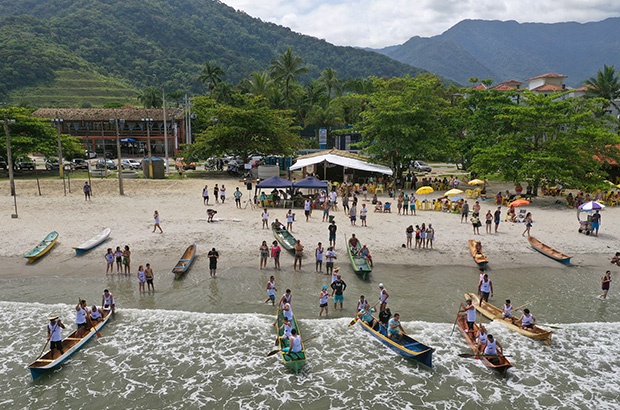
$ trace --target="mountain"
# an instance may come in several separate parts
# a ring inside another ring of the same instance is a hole
[[[213,61],[225,70],[225,81],[235,84],[253,72],[267,70],[272,60],[279,57],[289,45],[310,70],[305,80],[317,78],[326,66],[335,69],[339,78],[361,78],[373,75],[381,77],[416,75],[424,71],[379,54],[350,47],[337,47],[319,39],[294,33],[290,29],[253,18],[218,1],[204,0],[0,0],[0,99],[30,103],[28,90],[53,88],[60,72],[66,81],[67,70],[73,70],[73,76],[79,79],[80,73],[89,78],[99,77],[118,95],[147,86],[163,84],[167,90],[175,89],[204,93],[204,87],[196,81],[205,61]],[[72,102],[90,103],[83,94]],[[60,105],[68,103],[64,100],[55,102]]]
[[[464,20],[440,35],[428,38],[414,37],[401,45],[387,47],[376,51],[402,62],[424,69],[465,85],[472,76],[481,79],[491,78],[497,83],[513,79],[520,81],[545,73],[551,72],[567,75],[566,84],[575,87],[580,86],[584,80],[595,75],[605,65],[614,65],[620,69],[620,18],[610,18],[599,22],[583,23],[570,22],[550,24],[509,21]]]

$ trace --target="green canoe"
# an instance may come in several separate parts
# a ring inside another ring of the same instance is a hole
[[[353,269],[362,279],[367,280],[369,274],[372,270],[369,261],[365,258],[360,256],[359,253],[361,249],[361,245],[362,244],[358,243],[356,248],[352,249],[347,240],[345,242],[348,252]]]

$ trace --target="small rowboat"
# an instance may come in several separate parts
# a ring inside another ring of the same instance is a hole
[[[510,318],[503,319],[503,310],[487,302],[483,302],[482,306],[479,306],[479,297],[473,293],[465,293],[465,299],[472,299],[472,303],[480,313],[489,319],[498,321],[508,328],[530,338],[543,341],[550,346],[551,343],[552,331],[543,329],[537,326],[533,329],[524,329],[519,325],[514,323]]]
[[[109,236],[111,232],[111,228],[107,228],[87,241],[76,247],[74,247],[77,255],[83,254],[93,249],[98,246],[106,240]]]
[[[179,278],[189,269],[195,258],[196,252],[196,245],[192,243],[185,251],[182,256],[179,260],[176,265],[172,270],[175,275],[175,279]]]
[[[281,244],[283,248],[289,251],[294,251],[297,240],[288,230],[284,229],[276,229],[276,227],[272,225],[272,230],[275,237],[277,241]]]
[[[90,329],[91,330],[82,337],[77,337],[77,330],[72,333],[61,342],[65,353],[53,359],[51,350],[47,352],[28,366],[30,370],[33,380],[37,379],[41,375],[58,367],[77,351],[81,349],[83,345],[93,338],[95,334],[105,326],[113,314],[108,310],[102,310],[103,314],[103,320]],[[59,354],[56,350],[55,354]]]
[[[473,239],[469,239],[471,240],[468,240],[468,246],[471,254],[474,260],[480,268],[484,268],[488,265],[488,260],[486,256],[482,253],[478,253],[475,248],[477,241]]]
[[[302,339],[302,350],[296,353],[283,351],[284,348],[289,347],[289,340],[280,338],[284,334],[283,321],[284,317],[279,310],[276,320],[277,328],[276,326],[277,335],[279,342],[280,352],[284,365],[296,373],[298,373],[305,364],[306,360],[305,346]],[[292,329],[296,329],[297,334],[302,337],[301,331],[298,323],[293,314],[293,318],[291,324]]]
[[[457,324],[461,333],[465,339],[468,345],[476,356],[474,357],[480,360],[489,368],[499,373],[505,378],[507,371],[512,365],[508,359],[502,355],[497,355],[497,357],[487,357],[483,355],[479,355],[478,348],[474,339],[471,338],[474,336],[467,332],[468,326],[466,319],[466,315],[458,315]],[[479,328],[477,324],[474,324],[474,335],[478,335]]]
[[[570,263],[571,256],[569,256],[552,248],[536,239],[535,237],[529,236],[528,240],[531,246],[537,251],[548,257],[564,264],[569,265]]]
[[[358,243],[356,248],[352,248],[345,239],[345,243],[348,253],[353,269],[363,280],[367,280],[368,276],[372,269],[368,260],[360,255],[361,245],[362,244]]]
[[[363,329],[372,335],[372,336],[390,349],[407,359],[412,359],[432,369],[432,354],[436,350],[414,339],[408,335],[403,335],[400,342],[390,339],[387,335],[387,329],[376,320],[377,323],[373,329],[368,323],[363,320],[358,320]]]
[[[48,252],[54,245],[57,242],[59,234],[55,231],[48,234],[39,244],[23,257],[27,258],[29,263],[32,263],[39,258]]]

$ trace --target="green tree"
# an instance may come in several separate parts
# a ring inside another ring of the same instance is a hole
[[[197,99],[193,100],[197,112],[201,112],[209,118],[211,123],[198,134],[195,142],[192,146],[187,148],[186,156],[205,157],[221,155],[225,153],[240,156],[244,158],[257,154],[266,155],[272,154],[281,155],[290,155],[300,147],[300,141],[298,135],[299,128],[295,126],[290,112],[270,109],[263,98],[245,96],[240,98],[244,101],[240,106],[234,106],[222,104],[213,104],[213,100],[207,99]]]
[[[288,47],[284,53],[277,59],[272,60],[271,65],[270,72],[272,79],[283,86],[283,94],[286,108],[290,107],[290,92],[291,86],[297,82],[298,77],[308,72],[307,68],[302,66],[302,59],[300,56],[294,55],[291,47]]]
[[[162,108],[163,104],[161,88],[150,86],[143,89],[140,93],[137,98],[140,103],[146,108]]]
[[[218,65],[214,62],[208,61],[205,62],[203,67],[201,73],[198,78],[202,84],[207,86],[210,92],[213,92],[217,85],[222,82],[222,78],[225,74],[224,70]]]
[[[561,99],[556,95],[544,96],[525,91],[520,104],[507,105],[495,116],[499,126],[498,131],[486,145],[478,148],[472,162],[472,170],[485,174],[497,173],[505,180],[517,182],[527,182],[536,188],[543,182],[553,184],[560,183],[566,186],[581,187],[596,187],[604,178],[602,159],[617,161],[620,159],[620,138],[613,130],[610,122],[593,114],[601,104],[602,99],[585,99],[581,98]]]
[[[250,75],[250,78],[246,79],[242,85],[245,89],[248,94],[255,96],[261,96],[268,99],[273,95],[274,89],[274,83],[267,71],[260,72],[262,73],[254,72]]]
[[[318,80],[319,84],[323,86],[326,91],[328,101],[332,99],[335,95],[341,95],[341,87],[340,89],[341,81],[338,79],[336,71],[332,68],[328,66],[321,74]]]
[[[620,72],[616,72],[615,67],[604,65],[603,71],[598,70],[596,76],[597,77],[591,77],[584,82],[587,87],[586,95],[589,97],[601,98],[605,100],[606,104],[605,108],[612,106],[618,111],[620,111],[617,101],[620,100]]]

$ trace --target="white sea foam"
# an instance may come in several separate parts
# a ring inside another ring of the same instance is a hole
[[[3,381],[2,408],[111,408],[237,408],[244,409],[301,408],[308,409],[393,408],[416,409],[524,408],[531,409],[616,409],[620,392],[620,323],[591,323],[559,324],[551,347],[526,338],[496,323],[489,324],[488,328],[504,346],[514,366],[505,380],[491,372],[478,360],[458,357],[459,353],[470,352],[458,331],[451,337],[452,323],[404,322],[404,327],[419,340],[437,349],[432,370],[404,359],[386,348],[357,326],[348,327],[350,319],[308,319],[300,321],[303,337],[318,336],[307,343],[308,364],[300,374],[292,374],[283,366],[279,355],[265,357],[274,347],[273,317],[259,314],[212,314],[178,311],[129,309],[120,311],[102,332],[102,337],[92,341],[57,371],[32,383],[25,367],[39,352],[45,340],[45,317],[52,312],[59,313],[71,329],[72,306],[0,302],[5,322],[13,324],[13,331],[0,333],[0,377]],[[86,406],[85,397],[91,397]]]

